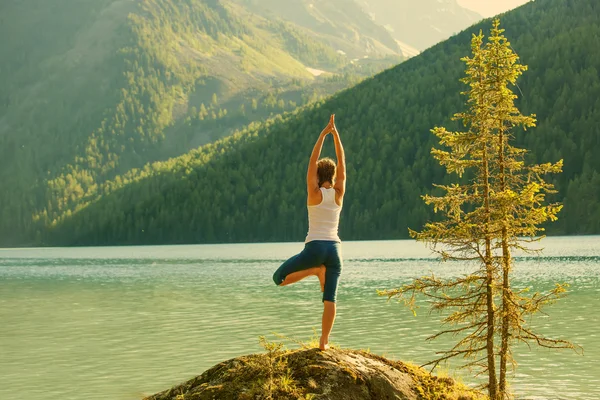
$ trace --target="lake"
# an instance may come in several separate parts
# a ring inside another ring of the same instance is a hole
[[[307,342],[320,327],[322,305],[317,278],[313,277],[284,289],[274,286],[271,273],[286,259],[302,249],[303,243],[259,244],[25,249],[0,249],[0,400],[95,399],[133,400],[164,389],[199,374],[219,362],[239,355],[263,351],[257,342],[260,335],[276,340],[273,332]],[[514,277],[516,286],[545,290],[557,282],[571,283],[569,295],[532,321],[541,331],[553,337],[568,339],[585,348],[583,357],[572,351],[519,347],[517,353],[518,368],[510,383],[518,399],[600,399],[600,236],[546,238],[540,243],[545,249],[541,257],[518,256]],[[422,308],[415,316],[402,305],[377,296],[376,289],[393,288],[430,272],[442,277],[456,276],[469,270],[462,262],[441,263],[425,247],[413,241],[344,242],[344,269],[338,295],[338,315],[330,340],[345,348],[365,349],[399,360],[423,363],[453,342],[449,339],[428,342],[424,339],[440,329],[439,317]],[[467,373],[462,380],[473,382]]]

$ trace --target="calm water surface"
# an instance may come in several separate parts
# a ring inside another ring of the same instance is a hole
[[[281,262],[302,249],[302,243],[271,244],[0,250],[0,400],[83,399],[133,400],[169,387],[191,377],[228,358],[260,351],[258,336],[274,332],[306,341],[311,338],[313,328],[320,328],[321,302],[316,277],[285,288],[276,288],[270,277]],[[600,399],[600,314],[600,237],[545,238],[543,258],[520,257],[515,274],[515,284],[544,290],[557,281],[571,283],[570,294],[534,321],[541,331],[555,337],[567,338],[584,347],[584,357],[571,351],[518,348],[518,369],[511,386],[520,399]],[[425,338],[439,329],[439,318],[422,311],[416,317],[401,305],[376,296],[376,289],[392,288],[431,271],[440,276],[455,276],[468,270],[459,263],[439,263],[424,247],[411,241],[347,242],[343,246],[345,262],[338,299],[338,315],[331,340],[347,348],[364,348],[392,358],[421,363],[433,358],[436,349],[445,348],[451,341],[425,342]]]

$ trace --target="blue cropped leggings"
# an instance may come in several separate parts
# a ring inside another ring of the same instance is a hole
[[[323,301],[336,302],[338,284],[341,274],[343,264],[342,260],[341,243],[335,241],[315,240],[306,243],[302,252],[292,257],[283,263],[274,273],[273,278],[275,284],[279,285],[285,280],[286,276],[292,273],[324,265],[326,268]]]

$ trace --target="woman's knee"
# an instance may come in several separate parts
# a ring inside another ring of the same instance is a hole
[[[322,302],[324,303],[326,302],[330,302],[334,304],[336,303],[337,297],[337,292],[329,292],[329,294],[326,290],[323,294]]]
[[[323,301],[329,301],[333,303],[336,303],[337,294],[340,276],[342,274],[336,273],[326,273],[326,277],[324,290],[323,295]]]
[[[285,279],[285,278],[280,275],[282,275],[279,269],[272,275],[274,276],[272,276],[274,283],[278,286],[282,284]]]

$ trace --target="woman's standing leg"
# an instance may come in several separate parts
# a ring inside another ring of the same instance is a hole
[[[320,340],[320,350],[326,350],[329,346],[329,337],[333,327],[336,315],[336,309],[337,289],[342,269],[341,248],[341,244],[335,243],[332,247],[326,263],[325,284],[323,296],[323,301],[324,309],[322,317],[322,334]]]
[[[336,315],[336,303],[329,301],[323,301],[324,307],[322,318],[322,333],[319,346],[321,350],[327,350],[329,347],[329,336],[331,332],[335,319]]]

